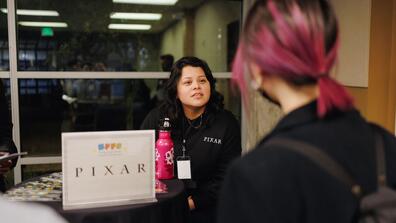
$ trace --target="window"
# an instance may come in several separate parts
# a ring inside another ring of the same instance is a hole
[[[38,8],[42,10],[51,10],[59,14],[58,16],[35,16],[17,15],[18,49],[19,58],[18,63],[18,69],[22,71],[38,70],[75,71],[161,71],[160,54],[171,54],[177,59],[186,55],[193,55],[205,59],[215,72],[223,72],[228,70],[231,54],[236,50],[239,23],[241,19],[241,1],[228,1],[180,0],[173,6],[156,6],[113,3],[109,1],[77,1],[72,4],[66,1],[40,1],[38,6],[34,1],[24,0],[17,0],[18,9],[25,9]],[[135,16],[142,15],[138,13],[150,13],[161,17],[157,20],[114,18],[116,12],[129,13],[136,13]],[[149,30],[121,30],[108,28],[112,24],[119,24],[126,25],[137,24],[149,26]],[[61,24],[67,27],[50,27],[40,26],[36,27],[26,22],[49,22]]]
[[[7,8],[6,5],[7,1],[2,0],[1,2],[0,0],[0,72],[9,70],[9,66],[8,43],[8,28],[7,23],[8,21],[7,14],[2,11]]]
[[[95,131],[128,130],[139,129],[141,124],[145,117],[158,103],[155,98],[157,83],[157,79],[19,79],[19,98],[21,150],[27,152],[31,156],[61,156],[61,132],[67,132]],[[217,90],[224,96],[226,108],[232,111],[236,116],[240,118],[240,99],[231,93],[229,86],[229,80],[219,79],[217,85]]]
[[[92,0],[80,1],[58,1],[44,0],[40,1],[22,0],[14,0],[15,9],[31,9],[50,10],[54,16],[43,16],[22,15],[17,12],[15,16],[17,39],[9,42],[16,42],[17,56],[17,70],[3,71],[3,77],[11,76],[7,86],[19,86],[7,92],[12,95],[16,95],[18,99],[12,106],[19,111],[14,127],[17,131],[16,141],[22,151],[26,151],[30,154],[20,160],[15,177],[16,182],[47,171],[58,170],[61,159],[61,132],[138,129],[148,111],[156,105],[154,98],[158,80],[169,76],[169,68],[161,63],[160,55],[172,55],[175,61],[184,56],[196,56],[207,61],[217,79],[217,88],[224,96],[225,106],[239,118],[241,117],[240,98],[232,93],[229,84],[230,64],[238,42],[242,8],[242,1],[218,0],[214,1],[196,0],[178,0],[175,5],[168,6],[134,5]],[[9,62],[6,13],[0,12],[0,71],[9,69]],[[152,13],[161,14],[160,20],[150,20],[115,18],[109,17],[116,12],[141,13]],[[149,25],[151,29],[141,30],[109,29],[109,24],[134,24]],[[33,26],[32,22],[51,22],[52,24]],[[5,0],[0,0],[1,8],[5,7]],[[55,23],[63,27],[51,27]],[[109,117],[109,113],[119,115]]]

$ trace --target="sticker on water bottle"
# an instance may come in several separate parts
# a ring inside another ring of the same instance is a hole
[[[191,179],[191,165],[190,158],[189,156],[186,156],[182,157],[177,157],[177,167],[178,179]]]

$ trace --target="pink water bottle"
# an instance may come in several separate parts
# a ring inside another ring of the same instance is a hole
[[[159,179],[172,179],[174,176],[174,147],[173,149],[174,144],[171,138],[171,134],[170,130],[171,128],[169,118],[161,119],[159,127],[159,137],[155,145],[156,160],[155,164],[156,178]]]

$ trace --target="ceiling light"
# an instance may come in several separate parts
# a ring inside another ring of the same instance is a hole
[[[21,15],[38,16],[59,16],[59,13],[57,11],[45,10],[35,10],[21,9],[17,9],[17,15]],[[1,8],[0,10],[4,13],[6,13],[9,11],[5,8]]]
[[[114,3],[122,3],[135,4],[152,5],[174,5],[179,0],[113,0]]]
[[[68,27],[67,23],[59,22],[38,22],[26,21],[22,21],[17,23],[22,26],[40,27],[60,27],[65,28],[63,27]]]
[[[162,14],[154,13],[128,13],[118,12],[114,12],[110,14],[110,18],[113,19],[124,19],[141,20],[160,20],[162,16]]]
[[[151,25],[143,24],[109,24],[108,28],[110,29],[114,29],[129,30],[147,30],[151,29]]]

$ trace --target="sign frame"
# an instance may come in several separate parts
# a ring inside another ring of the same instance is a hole
[[[62,202],[64,210],[91,208],[156,202],[155,193],[155,130],[129,130],[127,131],[112,131],[82,132],[62,133],[62,169],[63,173],[62,182]]]

